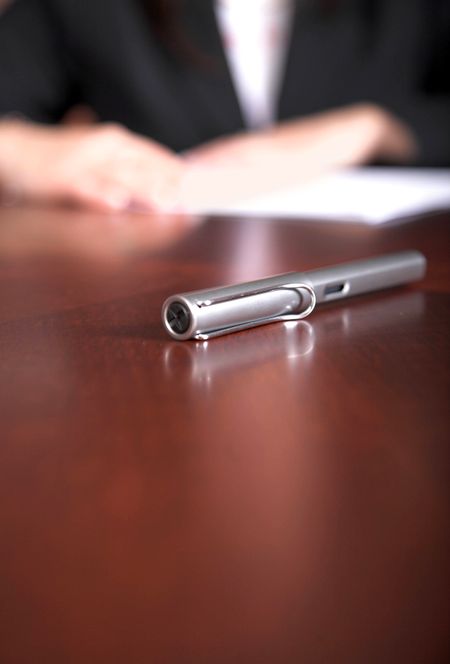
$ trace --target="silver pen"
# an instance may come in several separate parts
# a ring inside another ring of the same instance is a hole
[[[163,324],[170,336],[177,340],[205,340],[222,335],[278,321],[299,320],[309,315],[317,304],[417,281],[424,277],[426,269],[426,259],[420,252],[411,250],[304,272],[293,272],[246,283],[173,295],[164,302],[162,310]]]

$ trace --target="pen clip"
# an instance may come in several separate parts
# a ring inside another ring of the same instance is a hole
[[[215,298],[214,297],[203,300],[196,300],[196,305],[200,308],[209,307],[216,304],[242,299],[249,296],[257,295],[280,290],[293,290],[300,294],[303,302],[304,296],[301,291],[307,291],[310,300],[308,306],[297,313],[289,314],[283,314],[259,318],[241,323],[225,326],[212,331],[204,332],[199,332],[193,336],[195,339],[205,341],[212,338],[262,325],[278,322],[298,321],[310,315],[316,306],[316,295],[314,289],[309,285],[305,283],[288,283],[269,287],[262,289],[249,290],[243,293],[233,296],[223,296]]]

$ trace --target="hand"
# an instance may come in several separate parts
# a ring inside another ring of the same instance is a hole
[[[416,148],[413,137],[405,125],[382,108],[372,104],[360,104],[300,119],[287,121],[267,130],[237,135],[216,140],[191,151],[187,156],[195,164],[247,167],[263,166],[270,161],[271,167],[275,164],[289,166],[295,164],[307,172],[314,170],[320,171],[333,166],[345,166],[356,165],[379,159],[395,162],[407,162],[415,156]]]
[[[405,125],[381,108],[368,104],[359,104],[354,106],[327,112],[299,120],[287,121],[275,127],[266,130],[219,139],[191,151],[186,157],[190,166],[184,182],[182,198],[184,206],[189,209],[201,209],[217,202],[226,203],[279,188],[293,186],[303,181],[341,167],[360,165],[377,159],[396,162],[406,162],[414,157],[416,149],[414,139]]]
[[[103,125],[71,127],[46,127],[23,122],[6,120],[0,123],[0,188],[7,198],[43,201],[62,201],[102,211],[136,210],[163,211],[176,207],[179,183],[182,171],[182,162],[176,155],[153,141],[136,135],[119,126],[107,124]]]

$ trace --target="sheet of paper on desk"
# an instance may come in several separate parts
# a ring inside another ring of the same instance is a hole
[[[211,214],[229,214],[313,218],[328,220],[359,221],[371,224],[378,224],[395,219],[408,217],[434,210],[446,209],[450,207],[450,169],[425,169],[372,167],[345,170],[335,174],[329,175],[297,188],[267,194],[235,204],[222,205],[206,211]]]

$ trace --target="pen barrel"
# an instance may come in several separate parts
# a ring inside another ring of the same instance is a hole
[[[418,251],[410,250],[368,259],[354,261],[330,267],[295,274],[289,276],[308,284],[314,289],[318,304],[321,303],[392,287],[420,280],[424,277],[427,263],[425,257]]]

